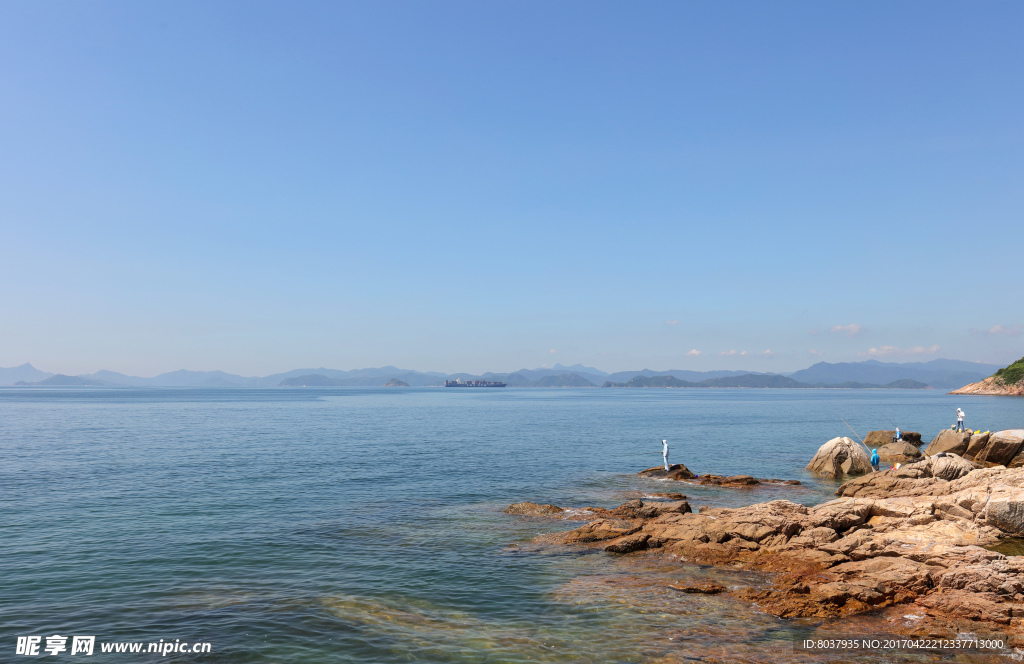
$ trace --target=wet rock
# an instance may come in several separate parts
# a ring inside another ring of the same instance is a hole
[[[870,460],[863,446],[847,437],[837,437],[822,445],[806,467],[807,470],[823,476],[836,478],[845,475],[859,475],[871,472]]]
[[[564,509],[554,505],[548,504],[540,504],[529,502],[523,502],[511,505],[503,510],[504,513],[531,516],[548,516],[562,513]]]
[[[921,457],[921,453],[919,449],[910,443],[904,442],[891,442],[877,449],[881,461],[887,463],[905,463]]]
[[[748,475],[725,476],[709,475],[703,475],[698,477],[698,483],[707,485],[726,486],[752,486],[760,484],[760,480]]]
[[[667,472],[663,466],[656,466],[641,471],[637,474],[646,477],[659,479],[664,478],[676,480],[692,479],[695,475],[683,464],[671,464]]]
[[[630,535],[640,530],[643,526],[643,521],[639,520],[605,519],[601,519],[587,524],[565,534],[564,539],[565,543],[587,543],[613,539]]]
[[[959,455],[963,455],[967,450],[970,442],[971,434],[966,432],[957,432],[950,429],[945,429],[938,434],[932,441],[925,450],[925,455],[932,456],[941,453],[950,453]]]
[[[651,536],[645,533],[634,534],[618,538],[604,546],[604,550],[608,552],[624,554],[647,548],[647,543]]]
[[[677,591],[689,594],[707,594],[709,595],[718,594],[726,590],[725,586],[714,582],[705,582],[685,583],[679,582],[670,584],[666,587]]]
[[[683,494],[679,493],[652,493],[648,496],[656,498],[665,498],[671,501],[679,501],[686,500],[687,496]]]
[[[1003,625],[1024,638],[1024,557],[1014,558],[984,548],[1009,535],[1024,536],[1024,468],[976,468],[971,462],[952,453],[924,458],[900,468],[855,479],[839,487],[840,498],[812,507],[782,500],[734,508],[701,508],[699,513],[648,509],[657,504],[634,500],[606,512],[633,516],[600,519],[568,533],[542,536],[546,542],[595,546],[620,555],[648,549],[647,555],[669,555],[670,559],[771,573],[771,583],[738,592],[772,615],[783,617],[841,617],[902,605],[932,621],[969,622],[957,631],[975,631],[978,627]],[[698,584],[679,583],[669,586],[681,592],[704,592]]]

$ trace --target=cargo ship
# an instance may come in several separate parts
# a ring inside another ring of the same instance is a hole
[[[455,380],[446,380],[444,387],[506,387],[506,383],[494,381],[495,382],[488,381],[476,380],[462,381],[458,378]]]

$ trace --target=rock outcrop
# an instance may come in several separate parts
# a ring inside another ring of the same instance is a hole
[[[663,466],[657,466],[649,468],[639,472],[639,475],[652,478],[664,478],[677,480],[690,479],[696,476],[684,465],[682,464],[671,464],[667,472]]]
[[[868,473],[872,471],[868,454],[863,446],[847,437],[836,437],[823,444],[806,467],[807,470],[823,476],[835,478],[845,475],[856,475]]]
[[[948,394],[1007,396],[1024,396],[1024,381],[1020,381],[1012,384],[1007,384],[996,377],[992,376],[980,382],[967,385],[951,392]]]
[[[921,452],[918,448],[911,444],[906,442],[890,442],[877,449],[881,461],[887,463],[904,463],[912,461],[922,456]]]
[[[868,448],[875,449],[894,442],[893,438],[895,434],[895,430],[875,430],[868,432],[864,439],[864,443]],[[905,431],[901,431],[901,441],[920,447],[922,443],[921,435],[919,432]]]
[[[505,513],[529,516],[548,516],[562,513],[564,509],[554,505],[548,504],[540,504],[529,502],[523,502],[511,505],[502,511]]]
[[[740,593],[771,614],[783,617],[838,617],[899,605],[913,605],[903,609],[950,626],[952,633],[999,626],[1024,639],[1024,557],[1011,557],[983,548],[1008,535],[1024,536],[1024,468],[980,468],[955,454],[923,458],[900,468],[870,474],[845,483],[837,492],[839,498],[811,508],[782,499],[740,508],[701,508],[697,514],[687,510],[668,511],[654,503],[632,500],[603,517],[569,532],[541,536],[541,541],[601,548],[624,556],[638,551],[663,552],[678,560],[772,572],[772,583]],[[722,592],[719,588],[678,587],[680,592]]]
[[[924,451],[925,454],[930,456],[942,453],[948,453],[960,455],[965,454],[970,443],[972,433],[966,432],[959,432],[949,429],[945,429],[936,436]]]
[[[1024,445],[1024,429],[1014,429],[990,433],[987,444],[975,457],[977,462],[1004,465],[1010,465],[1016,458]]]

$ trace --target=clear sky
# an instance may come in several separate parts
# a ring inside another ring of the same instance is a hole
[[[0,2],[0,367],[30,362],[45,370],[77,374],[105,368],[144,376],[181,368],[259,375],[301,367],[355,368],[390,364],[421,370],[480,372],[581,362],[609,371],[641,368],[795,370],[817,361],[961,359],[1005,363],[1024,355],[1024,2],[501,2],[175,2]]]

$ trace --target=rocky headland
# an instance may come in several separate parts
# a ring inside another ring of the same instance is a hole
[[[947,636],[965,632],[998,632],[1017,645],[1024,644],[1024,557],[1005,555],[990,548],[1024,536],[1024,467],[1007,467],[985,459],[1015,460],[1024,442],[1024,429],[956,437],[940,433],[920,458],[887,470],[865,474],[839,486],[836,499],[811,507],[780,499],[738,508],[702,507],[694,512],[687,500],[631,500],[612,510],[596,508],[568,509],[552,505],[514,504],[506,512],[586,521],[574,530],[538,536],[538,543],[601,548],[609,553],[669,557],[679,561],[770,573],[771,584],[734,591],[718,587],[680,589],[684,592],[730,592],[770,614],[785,618],[833,618],[873,612],[892,617],[890,631],[916,636]],[[848,450],[845,441],[830,441],[833,449]],[[970,448],[976,461],[964,457]]]
[[[1008,366],[998,370],[991,376],[979,382],[970,384],[949,393],[950,394],[1008,396],[1024,396],[1024,358],[1021,359]]]

